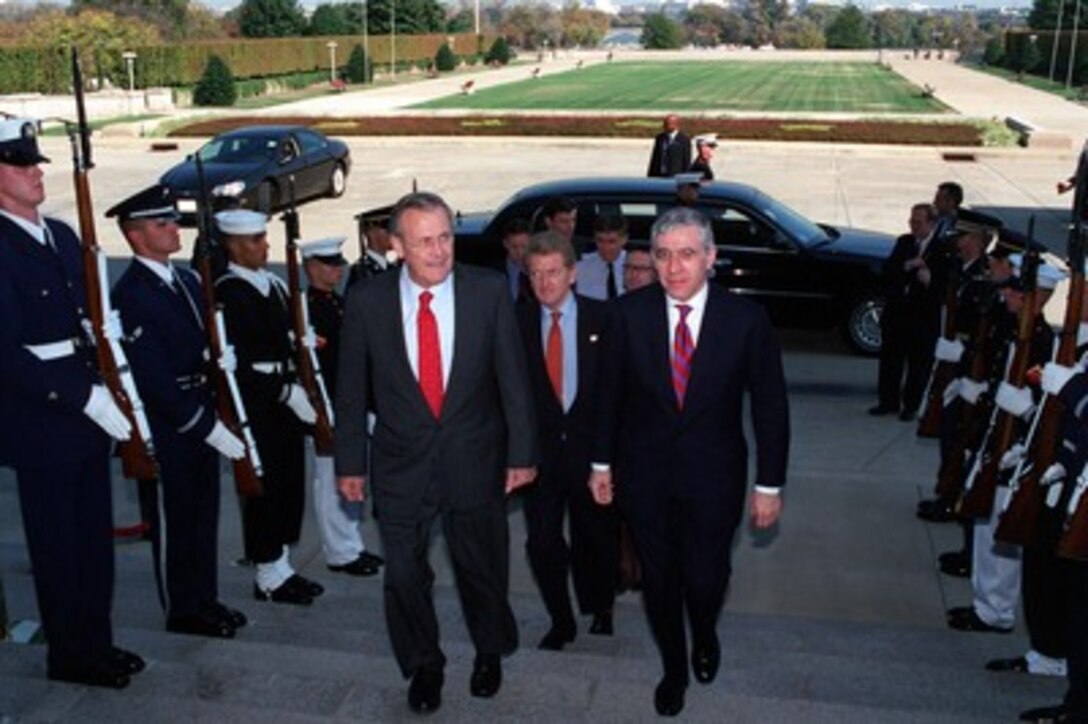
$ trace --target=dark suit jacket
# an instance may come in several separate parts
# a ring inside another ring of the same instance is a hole
[[[946,241],[932,237],[922,256],[931,274],[930,284],[924,285],[918,281],[916,271],[904,271],[905,262],[917,256],[918,243],[912,234],[905,234],[898,238],[890,256],[883,266],[882,275],[886,300],[885,321],[892,323],[896,333],[912,334],[927,340],[930,348],[939,331],[940,317],[949,260]]]
[[[382,274],[350,289],[341,340],[340,370],[336,398],[336,470],[340,476],[361,476],[370,471],[370,483],[385,517],[413,517],[424,498],[464,511],[503,498],[505,468],[531,466],[537,462],[536,427],[523,350],[509,295],[502,276],[486,269],[456,265],[453,272],[455,332],[454,349],[441,418],[436,422],[426,403],[406,354],[399,286],[401,273]],[[366,410],[374,410],[377,420],[370,451],[367,445]]]
[[[577,394],[569,410],[563,411],[548,379],[541,333],[541,305],[534,301],[525,302],[517,305],[518,320],[525,347],[530,381],[532,387],[539,426],[542,467],[555,467],[559,462],[574,463],[572,467],[584,466],[587,479],[591,454],[599,386],[600,357],[604,342],[605,303],[576,295],[577,312],[578,370]],[[575,457],[575,461],[558,461],[557,456]]]
[[[681,132],[677,133],[675,139],[669,144],[668,133],[661,132],[655,138],[647,173],[648,177],[671,177],[687,171],[691,162],[691,142],[688,136]]]
[[[656,284],[616,299],[608,328],[598,431],[594,461],[612,463],[618,500],[633,524],[645,515],[652,515],[669,499],[684,499],[722,511],[723,524],[740,522],[748,467],[742,416],[746,394],[749,398],[757,450],[756,485],[775,487],[785,484],[789,435],[788,404],[779,348],[764,310],[712,283],[694,356],[683,411],[678,410],[672,386],[666,300],[662,287]]]

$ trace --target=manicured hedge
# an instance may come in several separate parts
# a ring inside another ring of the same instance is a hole
[[[414,116],[317,119],[311,117],[247,118],[232,117],[199,122],[175,130],[171,135],[205,137],[244,125],[281,123],[311,126],[329,135],[342,136],[532,136],[640,138],[650,139],[660,126],[660,117],[614,116],[482,116],[434,117]],[[701,133],[716,133],[725,140],[810,141],[912,145],[957,146],[982,146],[980,130],[968,123],[931,123],[871,120],[849,121],[814,121],[770,119],[688,119],[689,126]]]

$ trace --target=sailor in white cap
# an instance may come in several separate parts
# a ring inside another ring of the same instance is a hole
[[[237,359],[236,376],[263,468],[261,496],[241,498],[245,556],[257,566],[253,594],[257,600],[308,606],[324,590],[320,585],[296,574],[289,561],[289,547],[299,541],[305,496],[304,443],[305,427],[315,422],[316,414],[297,378],[293,361],[288,293],[283,282],[265,269],[268,253],[265,215],[251,210],[229,210],[216,213],[215,220],[229,262],[225,273],[216,281],[216,297],[224,312],[227,336]]]
[[[714,180],[714,174],[711,167],[711,162],[718,144],[717,134],[704,134],[694,137],[695,151],[695,157],[687,172],[701,174],[702,180],[709,181]]]
[[[51,679],[112,688],[128,686],[130,676],[144,668],[142,658],[113,646],[111,616],[114,573],[109,454],[114,440],[128,440],[132,428],[101,379],[89,331],[88,302],[79,238],[69,226],[38,212],[46,196],[40,164],[49,160],[39,151],[36,122],[28,119],[0,120],[0,320],[0,464],[14,467],[42,625],[47,639],[46,674]]]
[[[306,294],[310,320],[316,339],[316,352],[329,398],[334,399],[337,378],[341,328],[344,314],[344,301],[339,291],[347,262],[341,252],[346,236],[320,239],[299,245],[308,284]],[[336,484],[333,456],[316,455],[312,444],[307,444],[313,460],[313,505],[328,570],[359,576],[372,576],[379,572],[383,559],[367,551],[358,527],[362,512],[362,503],[345,501],[339,494]]]

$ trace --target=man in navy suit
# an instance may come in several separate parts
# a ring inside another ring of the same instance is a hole
[[[4,439],[4,462],[14,468],[40,614],[48,643],[47,674],[50,679],[111,688],[127,687],[131,675],[145,668],[141,657],[113,646],[111,616],[114,570],[109,456],[113,440],[128,440],[132,428],[100,378],[97,367],[79,239],[69,226],[38,212],[46,196],[39,164],[49,160],[39,153],[35,122],[24,119],[0,120],[0,321],[0,438]],[[115,317],[106,318],[103,331],[117,340],[121,328]]]
[[[145,407],[156,448],[160,480],[141,482],[155,504],[161,492],[162,505],[149,505],[156,578],[166,615],[167,631],[229,639],[246,621],[245,616],[218,601],[219,454],[238,460],[246,454],[244,444],[224,426],[216,414],[209,374],[210,355],[206,330],[206,312],[199,278],[192,271],[172,266],[170,256],[181,249],[175,202],[160,184],[132,195],[106,212],[106,216],[116,220],[135,257],[114,287],[111,297],[124,322],[126,355]]]
[[[440,197],[425,192],[402,197],[394,209],[390,230],[404,264],[397,274],[382,274],[350,291],[342,330],[339,379],[336,395],[336,466],[339,489],[347,500],[362,500],[368,479],[373,487],[386,559],[385,610],[393,649],[404,676],[412,678],[407,701],[414,712],[434,712],[440,705],[446,660],[438,641],[438,625],[432,598],[433,575],[427,555],[432,527],[440,517],[466,621],[476,652],[469,692],[476,697],[494,697],[501,685],[501,658],[517,647],[517,625],[508,601],[509,547],[505,495],[534,480],[537,440],[525,359],[513,308],[503,276],[493,271],[453,264],[452,212]],[[367,445],[367,410],[377,414],[372,443]]]
[[[615,595],[619,538],[618,523],[614,510],[595,505],[585,482],[589,473],[606,305],[572,292],[577,275],[576,256],[570,241],[560,234],[549,231],[534,235],[528,246],[526,262],[535,299],[518,305],[518,319],[525,347],[540,433],[541,457],[537,482],[526,491],[524,503],[528,535],[527,546],[530,564],[552,622],[538,648],[557,651],[574,639],[577,630],[568,591],[568,571],[571,575],[581,611],[594,616],[588,632],[599,635],[613,634],[612,609]],[[564,519],[570,511],[570,546],[564,539]]]
[[[691,164],[691,139],[680,130],[680,117],[675,114],[668,114],[663,121],[663,130],[655,138],[647,173],[648,177],[670,177],[686,172]]]
[[[652,251],[660,282],[617,299],[608,327],[598,427],[590,485],[597,503],[610,504],[615,496],[629,525],[641,561],[646,611],[663,660],[664,676],[655,690],[655,707],[660,715],[674,716],[682,710],[689,676],[684,618],[686,609],[692,637],[691,665],[698,682],[713,681],[721,658],[716,626],[729,579],[731,542],[743,516],[748,464],[742,412],[746,395],[750,402],[757,453],[755,489],[750,504],[752,523],[761,529],[775,524],[781,511],[789,437],[788,406],[779,348],[764,310],[708,282],[717,255],[710,223],[696,210],[676,207],[659,217],[652,230]]]

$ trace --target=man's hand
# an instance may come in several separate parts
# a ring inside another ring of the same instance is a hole
[[[778,520],[782,507],[781,494],[771,494],[754,491],[752,495],[750,509],[752,522],[755,527],[761,529],[770,527]]]
[[[596,503],[603,506],[611,505],[613,498],[613,488],[611,471],[602,471],[594,470],[591,473],[588,483],[593,498]]]
[[[506,474],[505,489],[506,495],[534,481],[537,473],[535,467],[523,467],[521,468],[508,468]]]
[[[364,502],[366,495],[366,476],[341,476],[337,478],[337,484],[340,495],[348,502]]]

